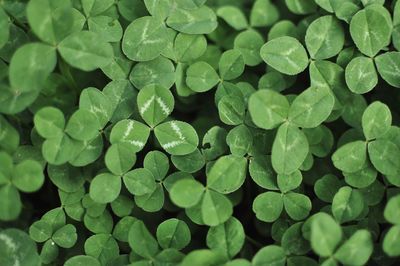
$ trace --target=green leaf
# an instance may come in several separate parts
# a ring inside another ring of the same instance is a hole
[[[63,248],[70,248],[75,245],[78,236],[77,235],[75,226],[71,224],[67,224],[59,229],[53,234],[52,238],[55,243],[59,246]]]
[[[59,249],[58,245],[56,245],[54,241],[50,239],[51,240],[47,240],[43,245],[40,252],[40,256],[42,263],[50,264],[51,263],[55,261],[59,255]]]
[[[160,56],[152,60],[144,62],[140,62],[134,66],[129,76],[129,80],[131,81],[134,86],[140,90],[149,85],[158,85],[167,89],[171,88],[175,82],[175,68],[173,63],[168,59],[162,56]]]
[[[203,197],[201,204],[201,210],[202,218],[205,224],[209,226],[216,226],[225,222],[230,218],[233,212],[232,202],[225,196],[211,190],[206,190]]]
[[[230,6],[226,5],[228,6],[223,6],[217,9],[216,13],[218,17],[220,17],[229,25],[233,28],[238,31],[246,29],[248,27],[248,23],[246,18],[242,11],[238,7],[232,6]]]
[[[308,59],[307,52],[299,41],[293,37],[289,37],[285,36],[285,37],[276,38],[268,42],[261,48],[260,53],[262,58],[267,64],[283,74],[291,75],[295,75],[300,73],[304,71],[308,65]]]
[[[160,182],[158,185],[157,183],[156,189],[150,193],[140,196],[135,196],[135,201],[136,205],[142,209],[147,212],[156,212],[161,210],[164,204],[165,198],[163,186]]]
[[[284,122],[287,118],[289,110],[289,103],[285,96],[282,95],[277,92],[270,90],[259,90],[250,96],[248,105],[249,111],[253,122],[259,127],[265,129],[272,129],[277,127]]]
[[[67,266],[85,265],[88,266],[99,266],[101,265],[99,261],[91,256],[82,255],[78,255],[70,258],[66,261],[64,265]]]
[[[230,130],[226,138],[226,141],[230,149],[231,153],[233,155],[241,157],[246,155],[250,150],[253,144],[253,135],[247,126],[243,125],[240,125]]]
[[[378,76],[372,59],[364,56],[360,56],[352,59],[346,67],[345,74],[346,83],[351,91],[358,94],[363,94],[368,92],[374,89],[378,82]]]
[[[299,168],[305,160],[309,151],[309,147],[307,139],[305,135],[301,130],[286,123],[279,127],[272,147],[272,165],[275,171],[279,174],[290,174]]]
[[[387,9],[380,5],[374,4],[366,7],[362,10],[356,13],[352,18],[350,24],[350,32],[351,36],[357,47],[362,53],[370,57],[374,57],[380,50],[389,44],[392,31],[392,22],[391,17]]]
[[[328,203],[332,202],[333,198],[335,194],[339,189],[342,185],[342,182],[334,175],[330,174],[326,174],[315,182],[314,187],[314,191],[318,198],[325,202],[329,202]]]
[[[340,21],[333,16],[330,15],[319,18],[313,21],[307,29],[305,40],[306,46],[309,53],[311,57],[318,60],[330,58],[338,54],[342,50],[344,43],[344,32],[342,27]]]
[[[174,10],[166,20],[166,24],[173,29],[179,32],[189,34],[208,34],[212,32],[216,29],[217,25],[217,18],[214,12],[208,6],[202,6],[199,8],[191,10],[187,10],[182,8],[178,8]]]
[[[389,84],[397,88],[400,88],[400,77],[397,71],[400,67],[399,63],[400,57],[400,52],[387,52],[385,53],[380,55],[375,58],[375,61],[377,69],[381,77]]]
[[[368,261],[373,251],[373,244],[371,235],[369,231],[365,230],[358,230],[345,242],[343,244],[336,252],[334,256],[337,260],[346,265],[350,264],[353,265],[365,265]]]
[[[35,128],[40,135],[44,138],[53,138],[56,136],[63,134],[64,129],[65,125],[65,120],[64,115],[59,109],[52,107],[44,107],[35,113],[34,120]]]
[[[224,194],[228,194],[233,192],[240,188],[244,182],[246,177],[247,160],[242,157],[238,157],[234,155],[228,155],[219,158],[212,167],[209,171],[207,175],[207,186],[212,189],[220,193]]]
[[[208,231],[206,240],[207,246],[211,249],[223,254],[228,258],[233,258],[239,253],[243,246],[245,241],[245,234],[244,229],[242,225],[238,219],[232,217],[224,223],[214,227],[211,227]]]
[[[121,143],[117,143],[110,146],[107,151],[105,155],[105,164],[110,171],[114,174],[120,176],[129,171],[134,165],[136,161],[136,156],[134,150],[129,146],[125,145]]]
[[[222,122],[228,125],[238,125],[242,123],[245,118],[245,103],[243,98],[235,96],[236,95],[226,95],[221,98],[217,105],[218,109],[219,117]]]
[[[137,99],[137,103],[140,115],[149,126],[153,127],[165,120],[171,113],[173,111],[175,102],[172,93],[167,89],[159,85],[149,85],[140,90]]]
[[[332,161],[335,167],[344,172],[351,173],[357,172],[363,168],[365,164],[367,157],[366,151],[367,147],[367,143],[364,141],[353,141],[345,144],[335,151],[332,157]]]
[[[129,231],[129,245],[134,252],[145,258],[149,259],[154,257],[159,251],[158,243],[154,237],[150,233],[142,221],[138,220],[133,223]]]
[[[124,173],[123,180],[125,185],[128,190],[131,194],[140,196],[143,195],[153,192],[156,188],[156,183],[152,174],[150,171],[144,168],[137,168],[125,174]]]
[[[195,151],[189,154],[185,155],[173,155],[171,156],[171,160],[175,167],[179,170],[183,172],[190,173],[194,173],[202,169],[204,166],[206,162],[204,157],[202,153],[201,153],[199,149],[196,149]]]
[[[147,153],[145,157],[143,162],[143,166],[152,173],[155,179],[160,181],[163,180],[168,172],[169,168],[169,160],[167,156],[163,152],[157,151],[152,151],[148,153]]]
[[[264,43],[264,40],[261,34],[254,30],[248,28],[248,30],[241,32],[235,37],[234,44],[234,49],[240,51],[243,57],[245,64],[251,66],[255,66],[261,63],[262,59],[259,52]],[[268,11],[271,12],[271,10]],[[265,0],[268,1],[270,0]],[[261,1],[256,1],[259,2]]]
[[[121,188],[121,181],[120,177],[107,173],[103,173],[96,176],[92,181],[90,185],[90,196],[95,202],[102,203],[108,203],[113,201],[119,196]]]
[[[252,208],[254,213],[255,213],[258,220],[266,222],[273,222],[277,220],[281,214],[284,206],[282,194],[274,192],[267,192],[257,196],[254,201]]]
[[[212,66],[205,62],[199,61],[189,66],[186,72],[186,83],[190,89],[196,92],[205,92],[211,89],[219,83],[220,79],[218,75]]]
[[[318,126],[324,121],[328,118],[334,108],[335,100],[334,96],[330,89],[326,87],[310,87],[297,96],[294,101],[293,101],[289,111],[289,121],[294,123],[294,124],[303,128],[313,128]]]
[[[90,31],[95,33],[98,34],[100,40],[106,42],[119,42],[121,39],[123,35],[123,30],[121,25],[119,21],[109,16],[105,16],[99,15],[101,16],[89,17],[89,18],[87,22],[88,23],[88,27]]]
[[[251,177],[256,184],[261,187],[266,189],[273,190],[278,190],[275,173],[274,173],[271,162],[271,158],[268,154],[267,156],[257,156],[250,159],[249,166],[249,172]]]
[[[65,131],[68,135],[77,140],[84,141],[88,141],[93,139],[99,135],[100,125],[98,124],[97,117],[91,112],[84,109],[79,109],[73,113],[69,120],[65,129]]]
[[[400,157],[400,150],[398,146],[390,140],[384,139],[380,139],[369,143],[368,146],[368,151],[369,157],[375,169],[385,175],[396,175],[400,166],[400,161],[396,159]]]
[[[61,134],[45,141],[42,146],[42,153],[43,157],[48,163],[56,165],[61,165],[67,162],[75,157],[75,153],[77,150],[77,146],[76,148],[77,143],[73,141],[70,137],[65,134]]]
[[[156,234],[158,242],[163,249],[173,248],[178,250],[182,249],[190,243],[191,239],[191,233],[187,224],[183,221],[174,218],[163,221],[157,228]]]
[[[113,237],[108,234],[97,234],[89,237],[85,242],[84,248],[86,254],[98,259],[102,264],[107,263],[105,262],[111,261],[119,255],[119,247],[117,241]]]
[[[58,50],[65,61],[72,66],[81,70],[86,71],[92,71],[98,68],[104,67],[111,63],[113,56],[113,51],[112,46],[108,43],[101,40],[98,34],[88,31],[81,31],[70,35],[61,42],[58,46]]]
[[[299,221],[297,220],[302,220],[308,217],[309,213],[310,212],[312,207],[311,200],[306,196],[305,195],[293,192],[289,192],[283,196],[283,201],[285,209],[289,216],[290,217],[294,220]]]
[[[43,169],[40,163],[36,161],[28,159],[21,162],[14,168],[12,180],[13,185],[17,187],[20,191],[27,192],[34,192],[40,189],[44,183],[45,177],[43,173]]]
[[[45,221],[40,220],[35,222],[29,227],[29,236],[35,241],[40,243],[43,242],[47,241],[52,235],[53,231],[51,225]]]
[[[0,265],[15,265],[38,266],[42,264],[39,256],[37,252],[37,247],[34,241],[30,238],[28,234],[18,229],[9,228],[0,231]]]
[[[74,31],[73,25],[74,23],[73,10],[70,1],[55,0],[31,0],[27,6],[26,11],[29,24],[36,35],[43,41],[53,45],[57,44]]]
[[[58,166],[52,165],[48,165],[47,169],[47,173],[52,183],[60,189],[65,192],[75,192],[82,188],[85,181],[84,177],[79,169],[71,166],[68,164]]]
[[[184,122],[178,121],[170,121],[157,126],[154,130],[155,135],[162,147],[166,151],[170,154],[175,155],[183,155],[188,154],[192,152],[197,148],[199,140],[196,132],[194,128],[189,124]]]
[[[87,17],[91,16],[95,16],[100,14],[104,12],[113,5],[113,1],[111,0],[82,0],[82,7],[84,12]]]
[[[286,262],[286,255],[284,250],[282,247],[275,245],[268,245],[259,250],[255,255],[252,260],[252,266],[261,266],[265,265],[276,266],[284,266]]]
[[[255,0],[250,13],[250,25],[254,27],[260,27],[269,26],[275,23],[279,18],[280,14],[278,8],[269,0]],[[263,11],[268,10],[268,13]]]
[[[390,129],[392,121],[392,116],[389,107],[385,104],[379,101],[375,101],[368,106],[365,110],[362,117],[362,126],[364,134],[367,140],[372,140],[378,138],[382,136]]]
[[[4,45],[8,42],[10,35],[10,27],[9,18],[3,8],[0,8],[0,49],[4,47]]]
[[[239,50],[232,49],[227,51],[226,51],[222,54],[220,59],[219,62],[219,71],[220,75],[223,80],[232,80],[239,77],[244,71],[245,67],[245,65],[244,58]]]
[[[346,186],[339,189],[339,190],[335,195],[332,202],[332,213],[335,218],[338,222],[343,223],[354,220],[362,213],[364,206],[364,202],[363,195],[357,190],[347,186]]]
[[[385,207],[384,212],[384,216],[387,221],[391,223],[396,225],[400,225],[400,196],[395,196],[391,198],[390,198]]]
[[[174,41],[174,45],[173,49],[177,60],[180,62],[190,62],[201,57],[206,51],[207,47],[207,40],[204,35],[193,35],[189,34],[179,33],[176,37]]]
[[[149,16],[145,16],[135,20],[130,24],[128,26],[125,31],[122,42],[122,49],[125,55],[130,59],[134,61],[149,61],[154,59],[158,57],[164,49],[168,41],[166,33],[167,29],[160,19]]]
[[[321,212],[312,216],[311,221],[311,247],[316,253],[322,257],[332,256],[342,238],[342,230],[338,223],[328,214]]]
[[[383,241],[383,249],[386,254],[392,257],[396,257],[400,255],[400,225],[396,225],[396,226],[391,227],[386,234]]]
[[[170,190],[170,196],[173,203],[180,207],[185,208],[189,208],[195,206],[200,200],[205,190],[203,185],[199,182],[193,179],[182,179],[173,184],[172,188]]]
[[[150,129],[145,125],[141,123],[134,120],[129,119],[121,120],[114,125],[111,131],[110,138],[110,144],[122,144],[130,147],[133,152],[138,152],[142,150],[146,144],[150,134]]]
[[[279,174],[278,174],[277,178],[277,182],[279,189],[282,193],[286,193],[290,191],[295,189],[300,186],[303,179],[302,176],[301,171],[298,170],[289,175]]]
[[[18,89],[18,95],[22,92],[36,92],[40,91],[49,75],[55,68],[57,61],[55,48],[42,43],[30,43],[20,47],[13,55],[9,67],[9,76],[10,84],[12,88]]]
[[[112,117],[113,115],[113,104],[115,104],[114,100],[118,99],[113,94],[110,98],[104,93],[93,87],[90,87],[83,90],[80,95],[79,100],[79,109],[83,109],[87,110],[96,115],[100,128],[103,128]]]

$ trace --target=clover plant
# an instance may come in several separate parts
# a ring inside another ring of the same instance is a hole
[[[53,0],[0,0],[0,266],[37,266],[41,265],[92,266],[272,266],[399,265],[400,258],[400,0]]]

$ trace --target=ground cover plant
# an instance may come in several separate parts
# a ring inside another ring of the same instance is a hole
[[[0,265],[133,266],[269,266],[400,265],[400,1],[379,0],[43,0],[0,0]]]

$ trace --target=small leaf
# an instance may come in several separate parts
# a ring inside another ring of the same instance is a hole
[[[372,59],[364,56],[360,56],[352,59],[346,67],[345,74],[346,83],[351,91],[358,94],[363,94],[368,92],[374,89],[378,82],[378,76]]]
[[[110,135],[110,143],[113,144],[119,144],[117,143],[123,144],[129,146],[131,151],[138,152],[142,150],[146,144],[150,134],[150,129],[145,125],[141,123],[134,120],[128,119],[124,119],[116,123],[112,129]]]
[[[285,37],[276,38],[268,42],[261,48],[260,53],[263,60],[269,65],[278,71],[284,74],[291,75],[295,75],[300,73],[304,71],[308,65],[308,57],[306,51],[302,45],[296,38],[290,37],[285,36]]]
[[[233,192],[240,188],[244,182],[246,177],[247,160],[245,158],[232,155],[228,155],[219,158],[212,167],[209,171],[207,175],[207,186],[212,189],[220,193],[224,194],[228,194]]]
[[[180,207],[185,208],[189,208],[195,206],[200,200],[203,194],[204,190],[204,186],[199,182],[193,179],[183,179],[176,182],[172,187],[170,191],[170,196],[173,203]]]
[[[67,224],[59,229],[53,234],[52,238],[55,243],[59,246],[63,248],[70,248],[75,245],[76,242],[78,237],[77,235],[75,226],[71,224]]]
[[[365,265],[368,261],[373,252],[373,244],[370,232],[366,230],[358,230],[345,242],[343,244],[336,252],[334,256],[337,260],[346,265],[350,264],[353,265]]]
[[[217,85],[219,81],[219,77],[214,68],[207,63],[201,61],[193,64],[188,67],[186,74],[186,83],[190,89],[196,92],[205,92],[211,89],[216,85]]]
[[[364,202],[363,195],[357,190],[347,186],[339,189],[339,190],[335,195],[333,199],[332,206],[332,211],[333,215],[338,222],[343,223],[354,220],[360,215],[363,210],[364,206]]]
[[[102,203],[108,203],[113,201],[119,196],[121,188],[121,181],[120,177],[107,173],[103,173],[96,176],[92,181],[90,185],[90,196],[95,202]]]
[[[307,139],[305,135],[301,130],[286,123],[279,127],[272,148],[272,165],[275,171],[279,174],[290,174],[296,170],[300,168],[301,165],[305,160],[309,151],[309,147]]]
[[[231,217],[228,221],[215,227],[211,227],[208,231],[206,241],[209,248],[223,254],[228,258],[233,258],[239,253],[243,246],[245,241],[245,234],[244,229],[240,221],[233,217]]]
[[[264,247],[258,251],[255,255],[252,260],[252,266],[262,266],[267,265],[280,266],[284,266],[286,262],[286,255],[284,250],[282,247],[275,245],[270,245]]]
[[[334,96],[330,89],[325,87],[310,87],[297,96],[293,102],[290,108],[289,113],[289,121],[303,128],[313,128],[318,126],[324,121],[328,118],[334,108],[335,100]]]
[[[277,92],[270,90],[259,90],[251,95],[249,99],[249,111],[252,119],[255,124],[259,127],[265,129],[271,129],[275,128],[285,121],[288,115],[289,107],[289,103],[285,96],[282,95]]]
[[[173,248],[174,249],[181,250],[190,243],[191,237],[191,233],[187,224],[183,221],[176,219],[172,218],[164,221],[157,228],[157,234],[156,232],[158,242],[163,249]]]
[[[173,155],[183,155],[188,154],[194,151],[197,147],[199,142],[197,133],[192,126],[184,122],[178,121],[170,121],[157,126],[154,130],[155,135],[157,139],[160,143],[163,149],[165,149],[169,153]]]
[[[88,31],[82,31],[70,35],[61,42],[58,46],[58,50],[65,61],[72,66],[85,71],[92,71],[98,68],[104,67],[111,63],[113,56],[113,50],[110,44],[99,39],[99,35],[95,33]]]
[[[179,32],[190,34],[208,34],[212,32],[216,29],[217,25],[217,18],[215,14],[208,6],[202,6],[199,8],[191,10],[187,10],[180,8],[175,9],[170,15],[167,19],[166,24],[170,27]]]
[[[154,237],[150,233],[143,222],[137,219],[132,225],[129,231],[129,245],[134,252],[145,258],[149,259],[154,257],[159,251],[158,243]]]
[[[397,71],[400,67],[400,52],[387,52],[385,53],[380,55],[375,58],[375,62],[377,67],[377,69],[381,77],[389,84],[397,88],[400,88],[400,77]]]
[[[137,99],[137,103],[139,110],[141,116],[150,127],[153,127],[165,120],[171,113],[173,111],[175,102],[172,93],[167,89],[158,85],[149,85],[140,90]]]
[[[129,24],[125,31],[122,42],[122,49],[125,55],[130,59],[134,61],[149,61],[154,59],[158,57],[167,45],[168,40],[166,36],[167,29],[160,19],[150,16],[145,16],[134,20],[134,21]]]
[[[389,13],[384,7],[380,5],[374,4],[366,7],[362,10],[356,13],[352,18],[350,24],[350,32],[351,36],[355,43],[357,47],[361,52],[370,57],[374,57],[380,50],[389,44],[392,30],[392,21]]]
[[[367,158],[366,151],[367,146],[365,141],[356,141],[345,144],[335,151],[335,152],[332,156],[332,161],[335,167],[344,172],[351,173],[357,172],[362,169],[365,164]]]
[[[123,179],[125,185],[128,190],[131,194],[140,196],[143,195],[153,192],[156,188],[156,183],[152,174],[150,171],[144,168],[138,168],[124,174]]]
[[[309,52],[311,57],[318,60],[325,59],[332,57],[336,55],[342,50],[344,43],[344,32],[342,27],[340,21],[333,16],[329,15],[318,18],[313,21],[307,29],[305,40],[308,52]]]
[[[322,257],[332,256],[337,247],[341,240],[342,236],[342,230],[337,222],[328,214],[321,212],[312,216],[311,221],[311,245],[313,249],[316,253]]]
[[[372,140],[380,137],[384,135],[390,128],[392,121],[392,116],[390,110],[387,105],[379,101],[375,101],[368,106],[365,110],[362,117],[362,126],[364,134],[367,140]]]
[[[283,209],[283,199],[281,193],[271,192],[268,192],[261,194],[256,197],[253,203],[253,212],[255,212],[256,216],[260,221],[269,222],[273,222],[277,220],[281,214]]]
[[[233,212],[232,202],[225,196],[211,190],[206,190],[204,194],[203,199],[201,204],[201,208],[202,218],[205,224],[209,226],[216,226],[227,221],[231,216]]]

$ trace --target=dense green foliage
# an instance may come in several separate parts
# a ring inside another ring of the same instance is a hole
[[[270,266],[400,265],[400,1],[381,0],[38,0],[0,0],[0,265],[133,266]]]

